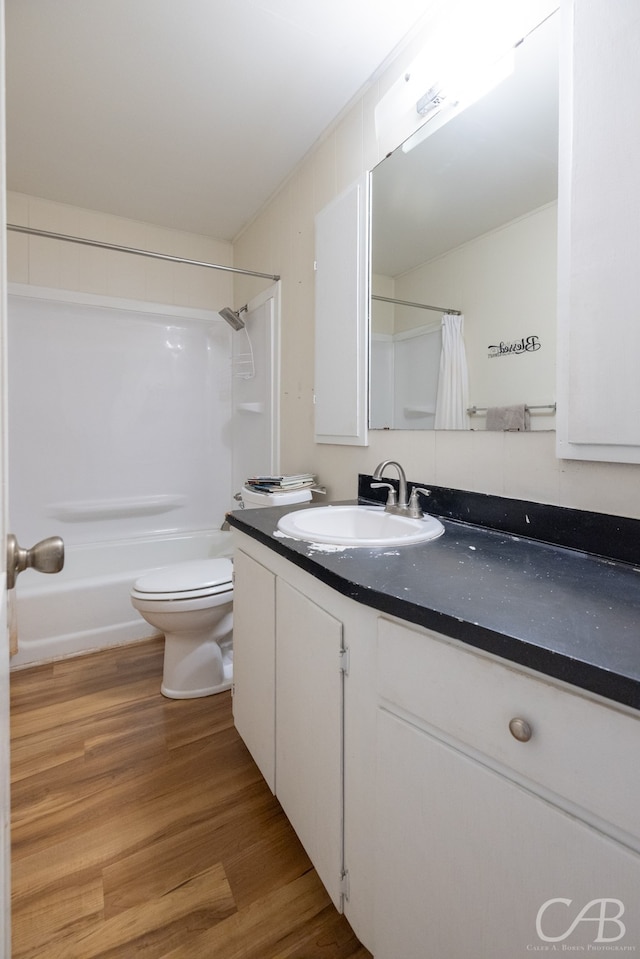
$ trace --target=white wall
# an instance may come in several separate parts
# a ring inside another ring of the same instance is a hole
[[[234,264],[282,274],[282,417],[281,466],[286,471],[315,470],[334,499],[354,496],[357,472],[369,472],[384,458],[400,459],[412,479],[442,485],[640,518],[640,466],[556,460],[554,433],[431,432],[377,431],[370,434],[370,446],[363,448],[316,445],[313,440],[313,392],[314,254],[313,231],[315,214],[363,173],[383,159],[376,139],[374,119],[375,105],[420,48],[419,36],[395,62],[329,130],[277,194],[234,243]]]
[[[21,234],[8,232],[8,279],[12,282],[196,308],[215,310],[232,303],[233,274]],[[209,237],[199,236],[15,193],[7,193],[7,219],[9,223],[55,232],[228,266],[232,265],[232,249],[229,243]]]

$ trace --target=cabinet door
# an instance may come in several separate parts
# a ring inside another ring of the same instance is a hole
[[[381,708],[378,717],[377,845],[375,959],[423,959],[427,956],[466,959],[476,956],[497,959],[524,959],[533,952],[601,951],[604,945],[634,950],[640,942],[637,890],[640,886],[640,857],[478,762]],[[581,920],[571,927],[590,903]]]
[[[319,443],[354,445],[367,445],[368,390],[369,264],[369,179],[367,173],[317,215],[315,227],[316,255],[315,337],[315,440]]]
[[[234,557],[234,621],[233,634],[234,656],[234,680],[233,713],[235,726],[272,791],[275,789],[275,575],[241,550],[236,550]]]
[[[276,679],[277,696],[276,753],[276,795],[307,852],[335,905],[341,909],[341,878],[343,858],[342,811],[342,742],[343,736],[342,677],[339,654],[342,644],[342,624],[285,581],[277,579],[277,630]]]
[[[637,183],[640,160],[640,127],[635,121],[640,83],[640,23],[637,0],[567,0],[561,7],[565,24],[562,64],[563,88],[560,143],[559,242],[558,457],[636,463],[640,462],[640,379],[636,362],[640,348],[640,326],[637,321],[640,286],[637,251],[640,244],[640,194]]]

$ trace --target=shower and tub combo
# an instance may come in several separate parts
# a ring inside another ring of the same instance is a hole
[[[176,698],[209,695],[231,685],[232,631],[231,533],[219,529],[235,492],[252,472],[274,471],[277,463],[277,365],[274,288],[241,310],[204,311],[12,285],[9,300],[9,442],[11,527],[21,542],[35,542],[54,532],[65,540],[65,569],[52,578],[28,571],[21,576],[14,599],[19,641],[12,665],[16,667],[139,640],[161,632],[166,635],[163,693]],[[253,372],[248,375],[243,356],[222,320],[249,336]],[[31,383],[26,393],[19,388],[24,381]]]

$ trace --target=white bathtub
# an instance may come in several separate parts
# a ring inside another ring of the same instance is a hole
[[[153,536],[97,544],[72,546],[66,550],[64,570],[59,574],[49,575],[28,570],[19,575],[14,602],[18,628],[18,652],[11,660],[12,668],[48,661],[84,652],[137,641],[153,635],[153,630],[131,606],[129,594],[133,582],[146,571],[187,560],[214,557],[230,557],[232,553],[231,533],[218,530],[206,530],[194,532]]]

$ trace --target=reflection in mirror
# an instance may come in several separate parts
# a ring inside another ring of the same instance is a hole
[[[556,240],[558,129],[558,13],[536,28],[515,50],[513,73],[483,98],[444,123],[437,115],[374,169],[372,176],[372,262],[370,427],[374,429],[434,429],[436,424],[436,403],[442,346],[442,313],[463,313],[464,342],[468,372],[468,404],[463,429],[495,428],[495,408],[526,405],[528,429],[552,429],[555,422]]]

